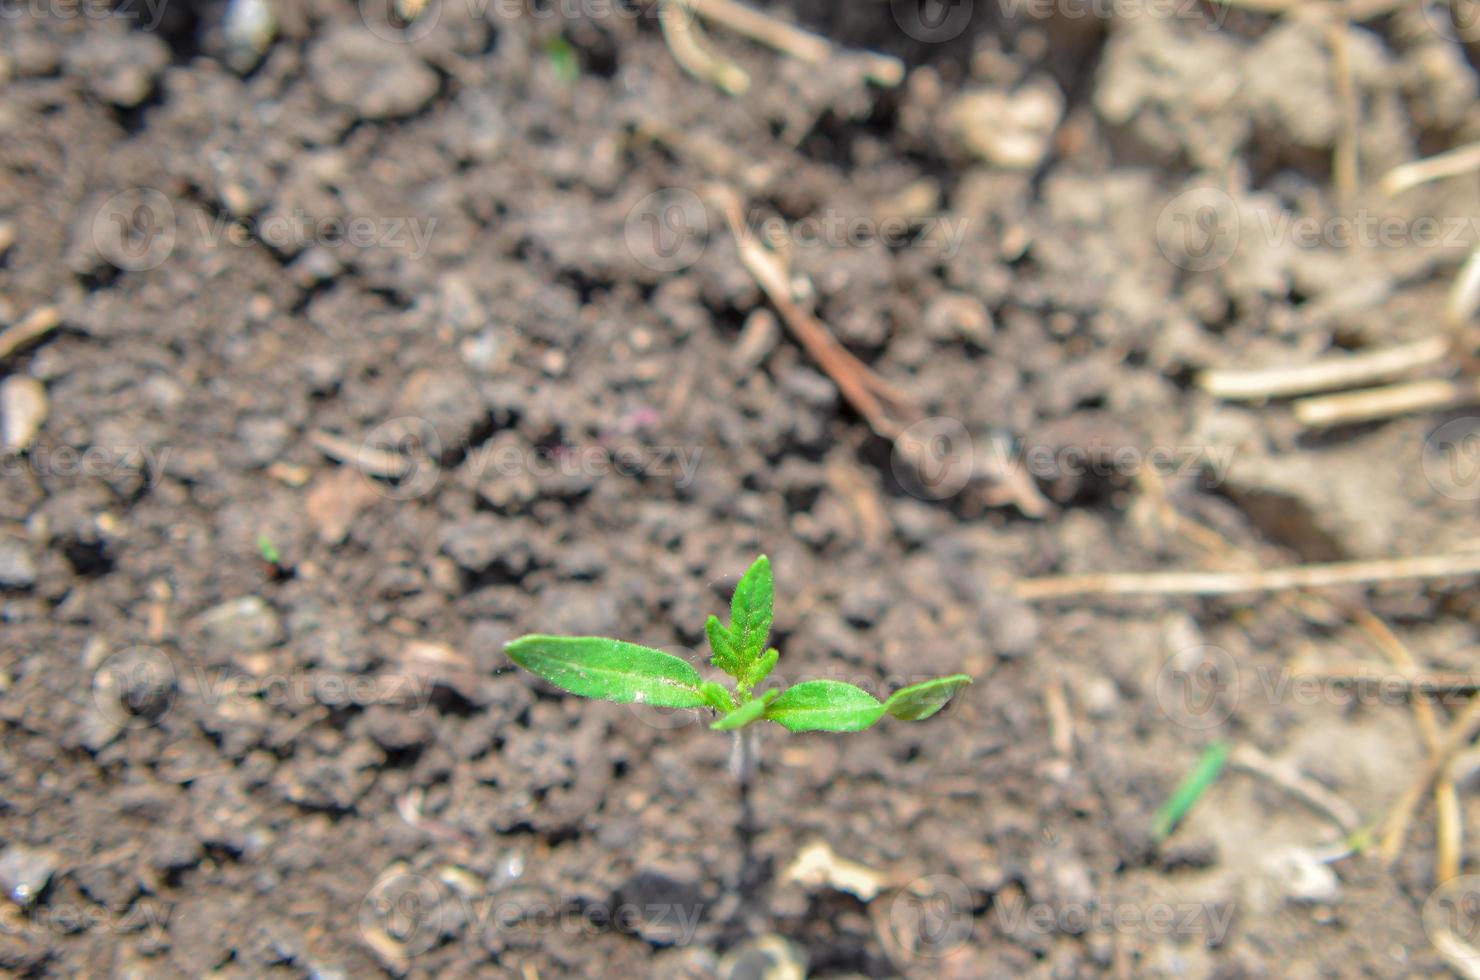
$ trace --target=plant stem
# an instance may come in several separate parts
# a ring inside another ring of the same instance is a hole
[[[756,739],[756,731],[754,726],[745,726],[735,731],[730,762],[730,769],[742,789],[748,789],[758,767],[758,759]]]
[[[763,930],[764,923],[753,920],[757,909],[763,908],[762,894],[766,881],[766,867],[756,854],[757,823],[751,792],[759,761],[757,726],[749,725],[734,731],[730,768],[737,781],[740,811],[736,829],[740,860],[734,889],[740,900],[736,923],[747,937]]]

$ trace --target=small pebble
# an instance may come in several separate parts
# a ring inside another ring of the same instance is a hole
[[[13,845],[0,854],[0,886],[12,902],[23,907],[32,905],[46,887],[59,864],[57,855],[52,852],[22,845]]]
[[[193,833],[170,831],[165,833],[156,840],[149,856],[150,865],[156,870],[168,873],[181,871],[194,866],[199,862],[203,852],[203,845]]]
[[[48,401],[44,385],[37,379],[24,375],[12,375],[0,384],[0,425],[4,426],[0,433],[0,439],[6,452],[22,452],[31,444],[48,413]]]
[[[736,947],[721,963],[719,975],[727,980],[804,980],[807,970],[807,960],[797,946],[782,936],[771,934],[747,941]]]
[[[329,102],[351,109],[364,119],[386,119],[406,116],[421,108],[435,95],[439,86],[439,78],[408,45],[387,44],[366,28],[345,25],[331,30],[314,44],[309,55],[310,72],[320,90]]]
[[[0,539],[0,589],[29,589],[34,585],[37,577],[36,565],[29,551],[22,542],[11,539]]]
[[[1033,170],[1045,157],[1064,108],[1063,96],[1051,81],[1028,85],[1013,94],[992,90],[969,92],[959,97],[950,109],[950,121],[957,137],[968,150],[985,161],[1012,170]]]
[[[1272,853],[1262,863],[1261,867],[1283,892],[1287,900],[1304,904],[1333,904],[1339,900],[1341,892],[1340,880],[1329,865],[1319,860],[1307,850],[1295,846]]]
[[[979,299],[963,293],[948,292],[934,299],[925,310],[924,321],[927,332],[936,340],[966,339],[981,346],[991,337],[993,323],[989,313]]]
[[[249,652],[274,645],[282,639],[283,631],[279,615],[258,596],[247,596],[223,603],[204,613],[197,622],[199,626],[213,643],[235,652]]]
[[[269,48],[277,32],[277,24],[271,8],[266,0],[231,0],[225,15],[224,34],[229,50],[228,59],[234,69],[241,72],[249,71]]]

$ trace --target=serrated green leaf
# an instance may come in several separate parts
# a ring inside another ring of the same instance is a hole
[[[700,707],[707,703],[701,690],[702,678],[688,662],[664,652],[608,638],[528,635],[507,644],[505,650],[512,661],[564,690],[582,696],[624,703],[639,703],[672,708]]]
[[[709,706],[723,715],[734,710],[736,706],[733,698],[728,690],[718,683],[711,681],[703,681],[700,686],[700,692]]]
[[[759,697],[737,708],[711,724],[712,730],[727,731],[741,728],[762,718],[769,704],[777,698],[780,692],[776,691],[768,691]]]
[[[762,682],[768,677],[774,668],[779,658],[779,651],[774,648],[770,648],[763,657],[750,666],[744,682],[748,687],[753,687]]]
[[[784,691],[765,711],[764,717],[780,724],[793,732],[816,731],[851,732],[863,730],[874,724],[883,714],[884,706],[869,693],[853,685],[833,680],[813,680],[800,683]]]
[[[711,615],[706,622],[705,630],[712,652],[711,663],[717,668],[737,679],[741,679],[745,664],[737,653],[731,632],[721,623],[717,616]]]
[[[759,661],[763,655],[773,622],[774,593],[772,573],[768,557],[762,554],[753,563],[737,584],[732,600],[730,634],[736,655],[745,667]]]
[[[932,716],[944,707],[958,691],[971,683],[970,676],[960,674],[931,680],[900,689],[885,702],[885,711],[893,717],[908,721],[923,720]]]

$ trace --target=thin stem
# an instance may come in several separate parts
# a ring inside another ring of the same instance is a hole
[[[740,810],[736,831],[740,859],[735,886],[735,891],[740,900],[736,915],[736,923],[746,935],[753,935],[763,928],[763,922],[753,920],[757,910],[765,907],[763,893],[766,886],[767,870],[756,851],[756,840],[759,834],[751,791],[759,760],[757,727],[751,724],[735,731],[731,761],[731,769],[737,779]]]
[[[743,790],[748,788],[752,781],[758,766],[758,760],[756,740],[756,730],[754,726],[746,726],[734,731],[730,764],[731,772]]]

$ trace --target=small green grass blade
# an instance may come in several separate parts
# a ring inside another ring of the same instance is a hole
[[[1195,767],[1183,780],[1155,816],[1152,831],[1153,839],[1158,842],[1167,838],[1208,788],[1215,782],[1221,773],[1230,750],[1228,742],[1218,741],[1207,747]]]
[[[271,539],[265,533],[261,533],[257,536],[256,543],[259,553],[263,560],[273,565],[279,565],[281,561],[281,553]]]

